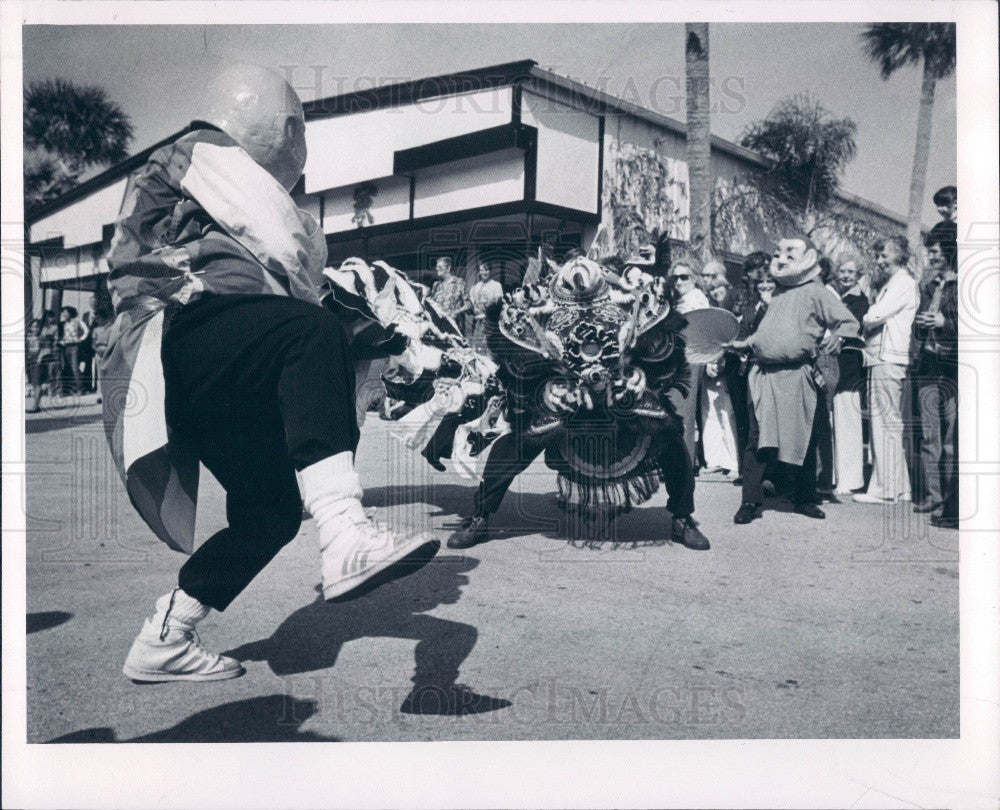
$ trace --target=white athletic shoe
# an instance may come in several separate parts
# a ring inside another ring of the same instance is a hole
[[[206,681],[223,680],[238,677],[246,671],[236,659],[211,652],[202,647],[193,622],[180,620],[171,614],[175,592],[157,602],[157,612],[153,617],[146,619],[142,629],[132,645],[123,667],[123,674],[138,682]]]
[[[360,596],[387,582],[409,575],[428,563],[440,549],[440,541],[425,533],[408,536],[398,536],[381,523],[370,519],[354,522],[347,522],[325,542],[321,544],[323,591],[326,601],[346,601]]]

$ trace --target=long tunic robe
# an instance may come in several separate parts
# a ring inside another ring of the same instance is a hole
[[[779,460],[801,466],[807,452],[817,400],[817,386],[813,373],[813,364],[826,329],[845,339],[858,336],[859,323],[842,302],[816,277],[796,286],[776,288],[765,315],[756,331],[748,340],[757,361],[747,380],[759,430],[758,448],[777,448]]]

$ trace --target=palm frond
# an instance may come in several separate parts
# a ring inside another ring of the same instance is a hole
[[[953,23],[877,23],[866,26],[861,35],[862,48],[867,58],[878,66],[882,79],[888,79],[900,68],[909,65],[927,64],[936,79],[945,78],[954,72],[956,61],[956,29]]]

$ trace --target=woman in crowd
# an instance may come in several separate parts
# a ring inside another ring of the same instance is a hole
[[[471,308],[471,324],[468,334],[469,341],[473,347],[483,352],[488,352],[486,340],[486,309],[503,297],[503,290],[499,281],[491,278],[491,271],[487,264],[481,262],[478,266],[478,279],[471,287],[468,295]]]
[[[91,382],[93,390],[98,392],[98,403],[102,401],[100,394],[100,365],[109,345],[111,329],[114,321],[114,313],[109,295],[95,295],[94,315],[91,327],[90,338],[93,355],[93,361],[91,367],[92,377]]]
[[[839,379],[839,360],[837,354],[821,350],[816,359],[816,367],[819,373],[819,380],[825,395],[821,400],[825,404],[826,418],[820,423],[818,437],[817,454],[819,469],[817,484],[817,491],[821,498],[835,500],[834,489],[835,474],[833,424],[833,402]],[[832,261],[826,255],[819,258],[820,278],[829,290],[840,298],[834,283],[834,269]]]
[[[683,422],[685,445],[696,475],[699,468],[697,449],[698,418],[700,414],[700,401],[703,395],[705,370],[704,363],[689,363],[689,390],[684,394],[677,387],[671,390],[670,395],[675,411]],[[694,268],[698,264],[691,258],[683,257],[674,261],[669,272],[669,280],[672,286],[672,304],[676,312],[681,315],[700,309],[706,309],[710,307],[709,299],[697,285],[697,280]]]
[[[31,319],[26,328],[25,335],[25,362],[26,376],[29,387],[29,402],[26,406],[26,413],[36,413],[40,411],[41,386],[42,367],[39,361],[42,347],[40,336],[40,325],[37,319]]]
[[[833,399],[835,493],[845,496],[864,487],[863,464],[864,449],[862,427],[861,393],[866,381],[863,357],[864,342],[859,335],[856,339],[845,340],[838,356],[839,376]],[[856,262],[848,260],[842,263],[834,275],[832,285],[844,304],[860,324],[869,308],[869,301],[859,282],[860,273]]]
[[[725,360],[721,359],[707,365],[705,369],[704,395],[701,402],[702,447],[707,471],[735,477],[740,461],[733,408],[726,383]],[[729,282],[723,276],[714,276],[709,291],[709,298],[713,305],[731,311],[736,302]]]
[[[70,392],[73,396],[78,396],[82,393],[81,380],[81,347],[89,336],[89,329],[80,317],[75,307],[67,306],[61,309],[60,314],[62,325],[62,334],[60,342],[63,349],[64,377],[72,378],[72,388]],[[65,381],[63,386],[65,390]]]
[[[57,396],[61,393],[61,379],[62,357],[60,342],[60,325],[54,311],[48,310],[43,313],[39,335],[40,343],[39,357],[38,361],[42,372],[42,385],[46,388],[49,398]]]

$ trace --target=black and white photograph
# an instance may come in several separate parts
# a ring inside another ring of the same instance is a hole
[[[995,807],[1000,800],[997,545],[1000,264],[998,257],[996,4],[976,1],[935,3],[621,4],[84,3],[24,2],[5,8],[3,38],[4,786],[17,807],[80,806],[664,806]],[[647,776],[626,789],[597,777],[622,757]],[[174,785],[191,771],[235,782],[234,792]],[[327,792],[352,767],[382,776]],[[303,743],[409,743],[404,748],[286,745]],[[408,755],[422,762],[409,782],[394,771]],[[785,780],[805,782],[785,805],[776,792]],[[60,777],[80,787],[54,804]],[[288,755],[316,768],[279,767]],[[528,759],[523,781],[509,757]]]

